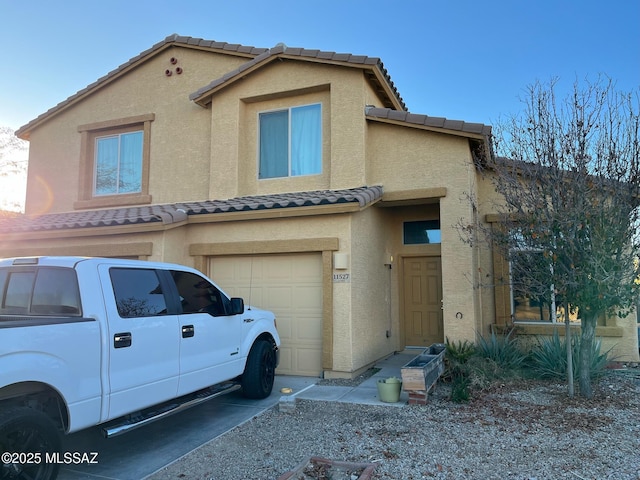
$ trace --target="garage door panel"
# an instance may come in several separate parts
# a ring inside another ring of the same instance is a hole
[[[321,292],[316,285],[310,285],[308,286],[300,286],[295,288],[295,292],[292,296],[292,306],[296,309],[311,309],[316,310],[322,308],[322,297]]]
[[[322,347],[322,262],[320,254],[293,254],[281,255],[213,257],[210,261],[211,277],[230,295],[243,297],[248,304],[273,311],[276,316],[281,342],[281,360],[277,373],[282,374],[309,375],[317,376],[321,373]]]
[[[315,342],[318,336],[322,334],[322,328],[321,326],[315,317],[298,316],[293,324],[295,327],[296,338],[300,340],[310,340]]]
[[[272,286],[270,287],[265,287],[267,297],[266,301],[270,306],[272,308],[286,310],[291,310],[292,306],[292,298],[293,300],[292,287],[290,286]]]
[[[317,366],[321,361],[321,349],[315,348],[298,348],[296,352],[297,352],[297,363],[299,371],[305,372],[300,374],[313,375],[316,370]]]

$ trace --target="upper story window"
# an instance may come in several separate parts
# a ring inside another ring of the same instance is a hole
[[[82,136],[80,167],[80,180],[78,201],[73,205],[77,208],[95,208],[111,206],[120,206],[151,203],[151,197],[148,190],[149,180],[151,123],[156,119],[154,113],[79,126],[78,130]]]
[[[262,179],[319,174],[322,173],[322,113],[320,104],[313,104],[281,110],[259,113],[259,178]]]
[[[109,195],[141,192],[142,186],[143,131],[132,132],[96,138],[95,150],[94,195]]]
[[[403,243],[406,245],[433,244],[437,244],[441,243],[441,239],[440,220],[422,220],[420,221],[411,221],[403,223]]]

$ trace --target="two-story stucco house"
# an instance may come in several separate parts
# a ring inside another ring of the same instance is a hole
[[[511,316],[511,302],[503,290],[487,286],[482,276],[498,267],[490,251],[465,245],[454,226],[458,221],[485,221],[485,212],[475,212],[466,197],[491,195],[489,186],[479,177],[473,160],[489,154],[489,126],[409,113],[380,59],[279,46],[263,49],[171,35],[20,128],[17,136],[31,142],[25,216],[0,222],[0,256],[45,255],[79,255],[140,258],[193,265],[212,277],[228,293],[244,297],[246,302],[275,311],[282,340],[281,374],[353,376],[381,357],[409,346],[425,346],[446,340],[472,340]],[[635,320],[613,319],[599,329],[619,355],[637,359]],[[553,327],[545,323],[526,327],[546,329]]]

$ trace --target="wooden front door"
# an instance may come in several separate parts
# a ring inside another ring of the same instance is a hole
[[[404,318],[402,327],[406,346],[428,346],[434,343],[444,343],[442,303],[442,282],[441,257],[405,257],[403,261]]]

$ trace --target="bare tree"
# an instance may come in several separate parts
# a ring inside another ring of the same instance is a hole
[[[640,125],[638,92],[624,94],[617,92],[611,80],[601,78],[594,83],[574,84],[572,93],[560,101],[555,96],[557,80],[545,84],[537,83],[527,89],[524,112],[496,126],[494,141],[495,157],[484,164],[500,200],[495,206],[502,220],[489,231],[490,242],[511,262],[512,278],[518,278],[521,284],[513,286],[527,292],[552,318],[560,305],[566,305],[563,315],[567,318],[568,309],[580,318],[579,384],[581,396],[589,398],[593,395],[590,370],[597,320],[604,315],[625,316],[633,312],[639,293],[637,263],[640,253],[640,243],[637,233],[640,217]]]
[[[28,142],[22,140],[16,137],[13,130],[7,127],[0,127],[0,178],[9,177],[18,179],[26,176],[28,152]],[[6,207],[13,210],[21,208],[20,204],[7,199],[0,201],[0,209]],[[4,192],[0,192],[0,199],[2,199]]]

